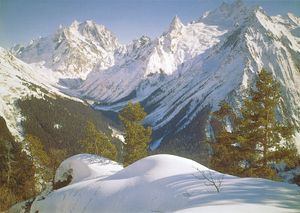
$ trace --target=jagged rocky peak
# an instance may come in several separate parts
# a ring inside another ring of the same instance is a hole
[[[118,48],[121,46],[118,41],[118,40],[114,34],[108,29],[103,25],[96,24],[93,20],[88,20],[83,22],[79,22],[75,20],[70,26],[65,28],[65,31],[67,31],[71,34],[69,38],[70,39],[77,39],[78,35],[78,34],[100,46],[105,49],[109,49]]]
[[[133,40],[133,46],[136,48],[142,47],[149,44],[151,41],[152,40],[148,37],[144,35],[142,36],[138,39]]]
[[[184,25],[179,17],[179,16],[176,15],[173,19],[170,25],[169,31],[171,32],[172,31],[176,31],[181,30]]]
[[[144,54],[143,53],[152,43],[151,39],[148,37],[144,35],[139,38],[134,40],[126,46],[125,50],[126,54],[122,56],[127,56],[120,59],[124,59],[124,60],[120,60],[120,63],[125,60],[126,61],[131,60],[134,58],[136,59],[140,56]]]
[[[93,70],[96,65],[100,66],[100,69],[105,69],[115,64],[115,52],[119,53],[124,48],[110,30],[108,30],[105,26],[96,24],[96,23],[90,20],[82,22],[75,21],[70,26],[64,27],[60,26],[56,32],[51,35],[37,39],[27,45],[23,46],[19,45],[14,47],[12,50],[17,57],[28,63],[43,63],[44,66],[62,74],[67,77],[78,78],[85,78],[87,74]]]

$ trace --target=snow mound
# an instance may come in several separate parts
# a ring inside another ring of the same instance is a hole
[[[102,175],[111,170],[111,161],[103,166],[103,158],[99,158],[91,155],[78,155],[68,159],[62,163],[61,168],[69,162],[73,165],[65,169],[72,168],[77,172],[77,182],[68,186],[54,191],[45,197],[45,199],[36,199],[32,205],[31,212],[98,212],[177,212],[255,212],[263,212],[262,211],[275,213],[292,212],[299,212],[300,208],[299,199],[300,198],[299,189],[293,185],[254,178],[240,178],[228,175],[224,175],[215,171],[209,169],[193,161],[180,157],[169,155],[156,155],[144,158],[112,175],[104,177]],[[207,181],[211,178],[217,182],[221,180],[222,184],[220,193]]]
[[[55,182],[61,181],[65,181],[68,175],[72,175],[72,180],[70,184],[73,184],[82,181],[95,178],[99,179],[107,177],[124,168],[119,164],[106,158],[100,157],[96,155],[86,154],[78,154],[67,159],[63,161],[59,167],[56,172],[55,178]]]

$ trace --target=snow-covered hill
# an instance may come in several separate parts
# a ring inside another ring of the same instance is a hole
[[[63,162],[59,169],[60,173],[65,170],[67,173],[71,167],[77,181],[65,187],[61,188],[43,196],[37,197],[32,204],[30,212],[59,212],[61,213],[76,212],[143,212],[231,212],[229,213],[252,212],[293,213],[299,212],[300,208],[299,201],[300,197],[298,188],[289,184],[254,178],[240,178],[216,172],[205,167],[191,160],[171,155],[157,155],[144,158],[123,169],[114,162],[98,157],[91,155],[83,155],[81,154],[70,158]],[[219,194],[216,189],[209,181],[213,181],[217,184],[221,182]],[[20,211],[16,205],[10,212]]]
[[[122,50],[122,46],[118,42],[116,38],[105,26],[97,24],[91,21],[87,21],[80,23],[75,21],[68,27],[61,27],[52,35],[33,40],[26,46],[17,45],[12,50],[17,57],[28,63],[39,63],[56,72],[62,73],[65,78],[80,78],[84,79],[88,73],[92,71],[97,64],[98,69],[105,69],[115,64],[115,55],[121,54]]]

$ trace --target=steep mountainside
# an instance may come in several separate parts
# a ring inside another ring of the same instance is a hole
[[[150,43],[146,40],[139,48],[133,50],[136,54],[135,60],[125,60],[102,72],[91,73],[81,87],[80,91],[83,96],[99,101],[97,108],[105,110],[117,110],[125,104],[129,99],[142,101],[149,114],[145,122],[153,125],[158,140],[185,128],[199,113],[205,109],[215,110],[221,100],[227,100],[238,108],[245,93],[253,84],[256,75],[263,68],[270,70],[281,84],[282,98],[279,109],[282,119],[288,119],[299,126],[300,116],[300,68],[300,54],[299,19],[293,15],[270,17],[260,8],[247,8],[239,1],[232,4],[223,3],[219,8],[202,16],[198,21],[185,25],[181,23],[178,17],[173,20],[169,30],[160,37]],[[206,129],[210,128],[208,123]]]
[[[80,149],[78,142],[85,134],[85,127],[88,120],[94,122],[97,128],[108,135],[112,133],[110,126],[116,126],[115,122],[101,112],[96,111],[79,99],[70,97],[58,91],[59,87],[56,82],[56,78],[52,78],[53,72],[46,69],[42,69],[38,66],[31,66],[14,57],[9,51],[0,48],[0,117],[4,118],[7,124],[9,130],[18,141],[23,141],[25,134],[31,134],[38,137],[47,148],[68,148],[68,154],[78,153]]]
[[[50,95],[57,94],[61,96],[66,96],[61,93],[54,87],[55,83],[55,79],[50,77],[53,75],[47,70],[37,70],[33,67],[27,64],[16,58],[8,51],[4,49],[0,48],[0,76],[1,74],[0,83],[0,116],[6,120],[8,127],[14,136],[18,136],[22,135],[22,129],[20,123],[23,119],[21,114],[16,105],[16,101],[29,96],[33,96],[38,98],[42,98],[46,94]]]
[[[184,62],[192,59],[196,56],[203,53],[220,41],[220,37],[224,32],[217,29],[217,26],[206,26],[202,23],[192,23],[185,26],[178,17],[174,17],[169,29],[158,38],[152,41],[144,36],[127,47],[127,53],[122,60],[116,63],[116,65],[102,72],[95,72],[90,74],[79,90],[83,96],[105,102],[110,103],[117,101],[135,92],[138,98],[142,99],[148,96],[164,82],[181,74],[182,68],[179,72],[178,68],[184,66]]]

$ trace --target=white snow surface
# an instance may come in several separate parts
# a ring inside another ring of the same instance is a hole
[[[117,163],[106,158],[100,157],[95,155],[87,154],[78,154],[67,159],[63,161],[59,167],[56,172],[55,178],[55,182],[64,181],[66,177],[65,174],[69,174],[72,176],[72,180],[70,184],[72,184],[83,181],[91,179],[102,179],[107,177],[115,173],[123,168],[123,166]]]
[[[116,163],[96,156],[83,154],[69,158],[62,163],[61,168],[67,165],[71,166],[76,174],[77,180],[70,185],[54,191],[50,193],[42,199],[36,199],[32,205],[31,212],[58,212],[62,213],[77,212],[128,212],[132,213],[153,212],[210,212],[215,213],[226,212],[230,213],[253,212],[291,213],[300,211],[300,200],[299,188],[294,185],[262,179],[254,178],[240,178],[222,174],[207,168],[191,160],[180,157],[169,155],[156,155],[144,158],[123,169]],[[203,176],[213,177],[214,180],[219,180],[223,178],[222,185],[220,193],[217,193],[215,188],[207,183],[209,182]]]
[[[122,132],[117,129],[110,126],[108,128],[112,130],[111,136],[116,138],[122,142],[122,143],[126,144],[125,139],[124,132]]]

